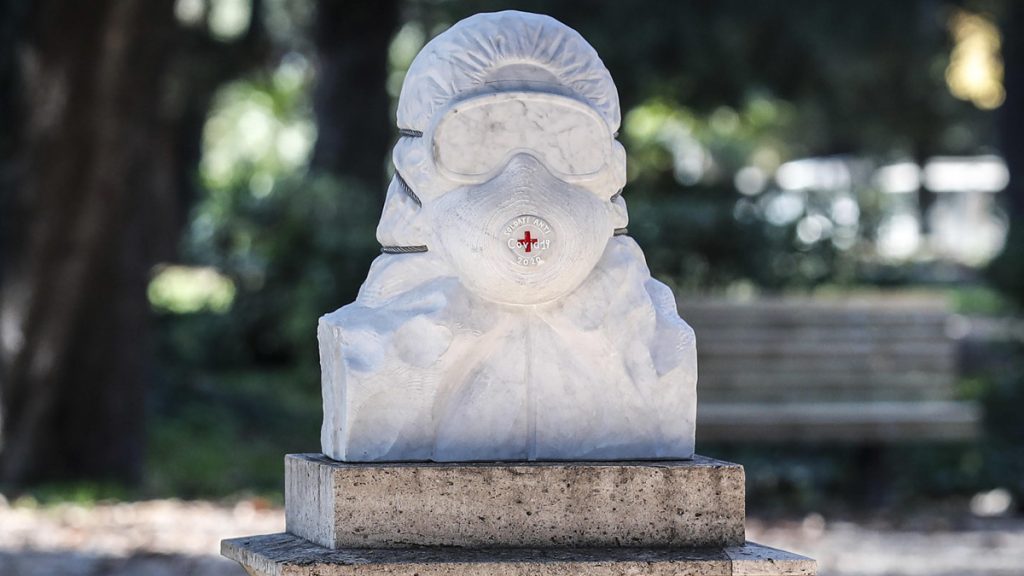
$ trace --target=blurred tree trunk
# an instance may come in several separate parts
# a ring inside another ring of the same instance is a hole
[[[1005,193],[1008,203],[1010,229],[1005,247],[1001,255],[995,259],[987,270],[987,274],[994,284],[1020,305],[1024,307],[1024,133],[1021,129],[1024,124],[1024,6],[1019,2],[1009,2],[1006,8],[1007,12],[1001,23],[1003,43],[1004,81],[1006,99],[1000,108],[998,121],[1001,151],[1010,173],[1010,181]]]
[[[15,209],[15,193],[20,167],[16,160],[21,138],[20,123],[13,120],[22,116],[22,103],[18,95],[20,88],[20,76],[18,68],[17,51],[19,35],[24,20],[27,4],[0,0],[0,127],[0,202],[0,288],[3,284],[8,252],[12,252],[14,242],[19,236],[21,220],[11,217]],[[4,350],[7,337],[2,323],[3,317],[0,308],[0,351]],[[0,384],[3,377],[0,370]]]
[[[13,184],[2,188],[5,220],[18,225],[5,232],[0,291],[0,362],[0,481],[16,486],[37,481],[90,479],[135,482],[140,478],[144,438],[144,403],[149,367],[147,282],[152,264],[174,255],[187,204],[188,170],[198,159],[198,129],[214,88],[223,78],[211,73],[190,84],[181,56],[190,39],[174,19],[173,0],[99,0],[91,2],[38,1],[7,4],[25,7],[16,47],[17,81],[0,88],[20,98],[20,106],[6,106],[0,123],[17,127],[19,146],[2,161],[17,173]]]
[[[338,2],[330,0],[318,0],[314,29],[314,40],[319,62],[314,102],[319,133],[312,160],[313,168],[355,179],[373,189],[379,189],[383,198],[385,169],[394,128],[390,107],[390,97],[386,88],[388,69],[388,47],[398,25],[398,0],[381,0],[373,2]]]
[[[1024,124],[1024,5],[1018,2],[1011,2],[1008,7],[1009,14],[1003,27],[1003,49],[1006,99],[1000,110],[1001,147],[1013,178],[1007,190],[1010,201],[1011,218],[1019,225],[1024,224],[1024,133],[1021,129]]]

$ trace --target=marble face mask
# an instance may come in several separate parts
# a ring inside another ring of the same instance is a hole
[[[535,156],[519,153],[510,160],[498,175],[478,185],[467,185],[448,193],[431,207],[432,218],[440,243],[438,247],[447,257],[465,287],[486,299],[500,303],[530,305],[555,300],[579,286],[599,260],[614,230],[609,217],[610,204],[589,191],[557,179]]]

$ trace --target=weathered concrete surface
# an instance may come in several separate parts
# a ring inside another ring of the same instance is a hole
[[[395,575],[442,576],[466,575],[481,576],[566,576],[584,574],[590,576],[635,575],[694,576],[814,576],[816,563],[805,557],[752,543],[722,548],[653,549],[641,548],[532,548],[479,549],[465,548],[348,549],[331,550],[286,533],[227,540],[222,541],[222,554],[241,563],[253,576],[338,576],[382,574]]]
[[[512,463],[382,463],[362,464],[335,462],[318,454],[286,456],[286,531],[328,548],[401,548],[413,546],[458,546],[471,548],[636,547],[719,547],[744,544],[744,474],[742,466],[698,456],[689,461],[592,463],[578,462]]]

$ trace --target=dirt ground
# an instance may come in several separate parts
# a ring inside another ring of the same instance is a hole
[[[244,501],[234,505],[166,500],[93,505],[11,506],[0,499],[0,576],[118,576],[137,575],[244,576],[244,570],[218,556],[219,540],[223,538],[283,531],[283,511],[256,501]],[[818,558],[821,576],[1024,576],[1024,518],[980,519],[929,516],[900,522],[900,527],[880,519],[830,520],[815,514],[796,520],[748,519],[748,539]]]

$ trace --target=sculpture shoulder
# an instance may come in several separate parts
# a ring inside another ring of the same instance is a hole
[[[440,285],[454,283],[451,267],[436,254],[428,250],[427,252],[403,254],[382,254],[374,260],[354,304],[362,307],[371,308],[413,306],[420,305],[423,299],[444,289]]]
[[[627,236],[616,236],[610,240],[601,259],[585,282],[559,306],[568,314],[575,317],[582,327],[594,328],[606,322],[626,323],[623,328],[637,327],[649,324],[661,316],[674,316],[678,319],[674,298],[670,289],[658,280],[652,278],[641,249],[634,239]]]

